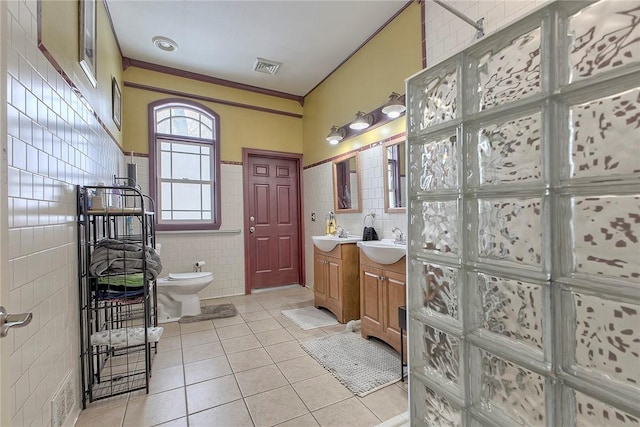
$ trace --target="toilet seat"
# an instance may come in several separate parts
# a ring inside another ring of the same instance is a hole
[[[168,276],[168,280],[185,280],[202,278],[210,276],[214,273],[210,272],[189,272],[187,273],[170,273]]]

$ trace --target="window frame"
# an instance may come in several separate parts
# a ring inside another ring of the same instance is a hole
[[[218,230],[221,226],[221,189],[220,178],[221,174],[220,147],[220,119],[218,114],[204,105],[190,100],[178,98],[170,98],[156,101],[148,105],[148,115],[149,137],[148,145],[149,159],[149,188],[150,196],[155,202],[155,223],[157,231],[187,231]],[[200,220],[161,220],[161,208],[159,188],[160,181],[159,160],[160,144],[164,141],[207,144],[211,149],[210,173],[213,195],[211,202],[212,221]],[[176,106],[194,109],[201,113],[209,116],[213,121],[212,139],[200,138],[160,133],[156,133],[156,113],[159,109]]]

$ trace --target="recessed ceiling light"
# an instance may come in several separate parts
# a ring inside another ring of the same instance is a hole
[[[152,41],[156,47],[157,47],[162,50],[170,52],[177,50],[178,46],[178,44],[174,41],[166,37],[162,36],[155,36],[157,37],[153,37]]]

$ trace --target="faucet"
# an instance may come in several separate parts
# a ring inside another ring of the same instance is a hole
[[[346,238],[348,237],[348,233],[347,232],[342,226],[338,225],[336,228],[336,233],[337,233],[339,238]]]
[[[395,237],[394,244],[406,244],[406,239],[403,232],[397,227],[392,228],[392,233],[394,233]]]

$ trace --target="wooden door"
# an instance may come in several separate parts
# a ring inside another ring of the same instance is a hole
[[[373,331],[382,332],[383,328],[382,321],[382,287],[381,270],[376,268],[366,266],[362,266],[360,274],[361,288],[360,286],[361,308],[361,316],[363,331]]]
[[[245,165],[245,237],[248,269],[247,280],[247,294],[252,289],[264,288],[301,283],[301,257],[302,251],[300,243],[300,194],[299,159],[282,157],[266,153],[262,155],[247,154]]]

